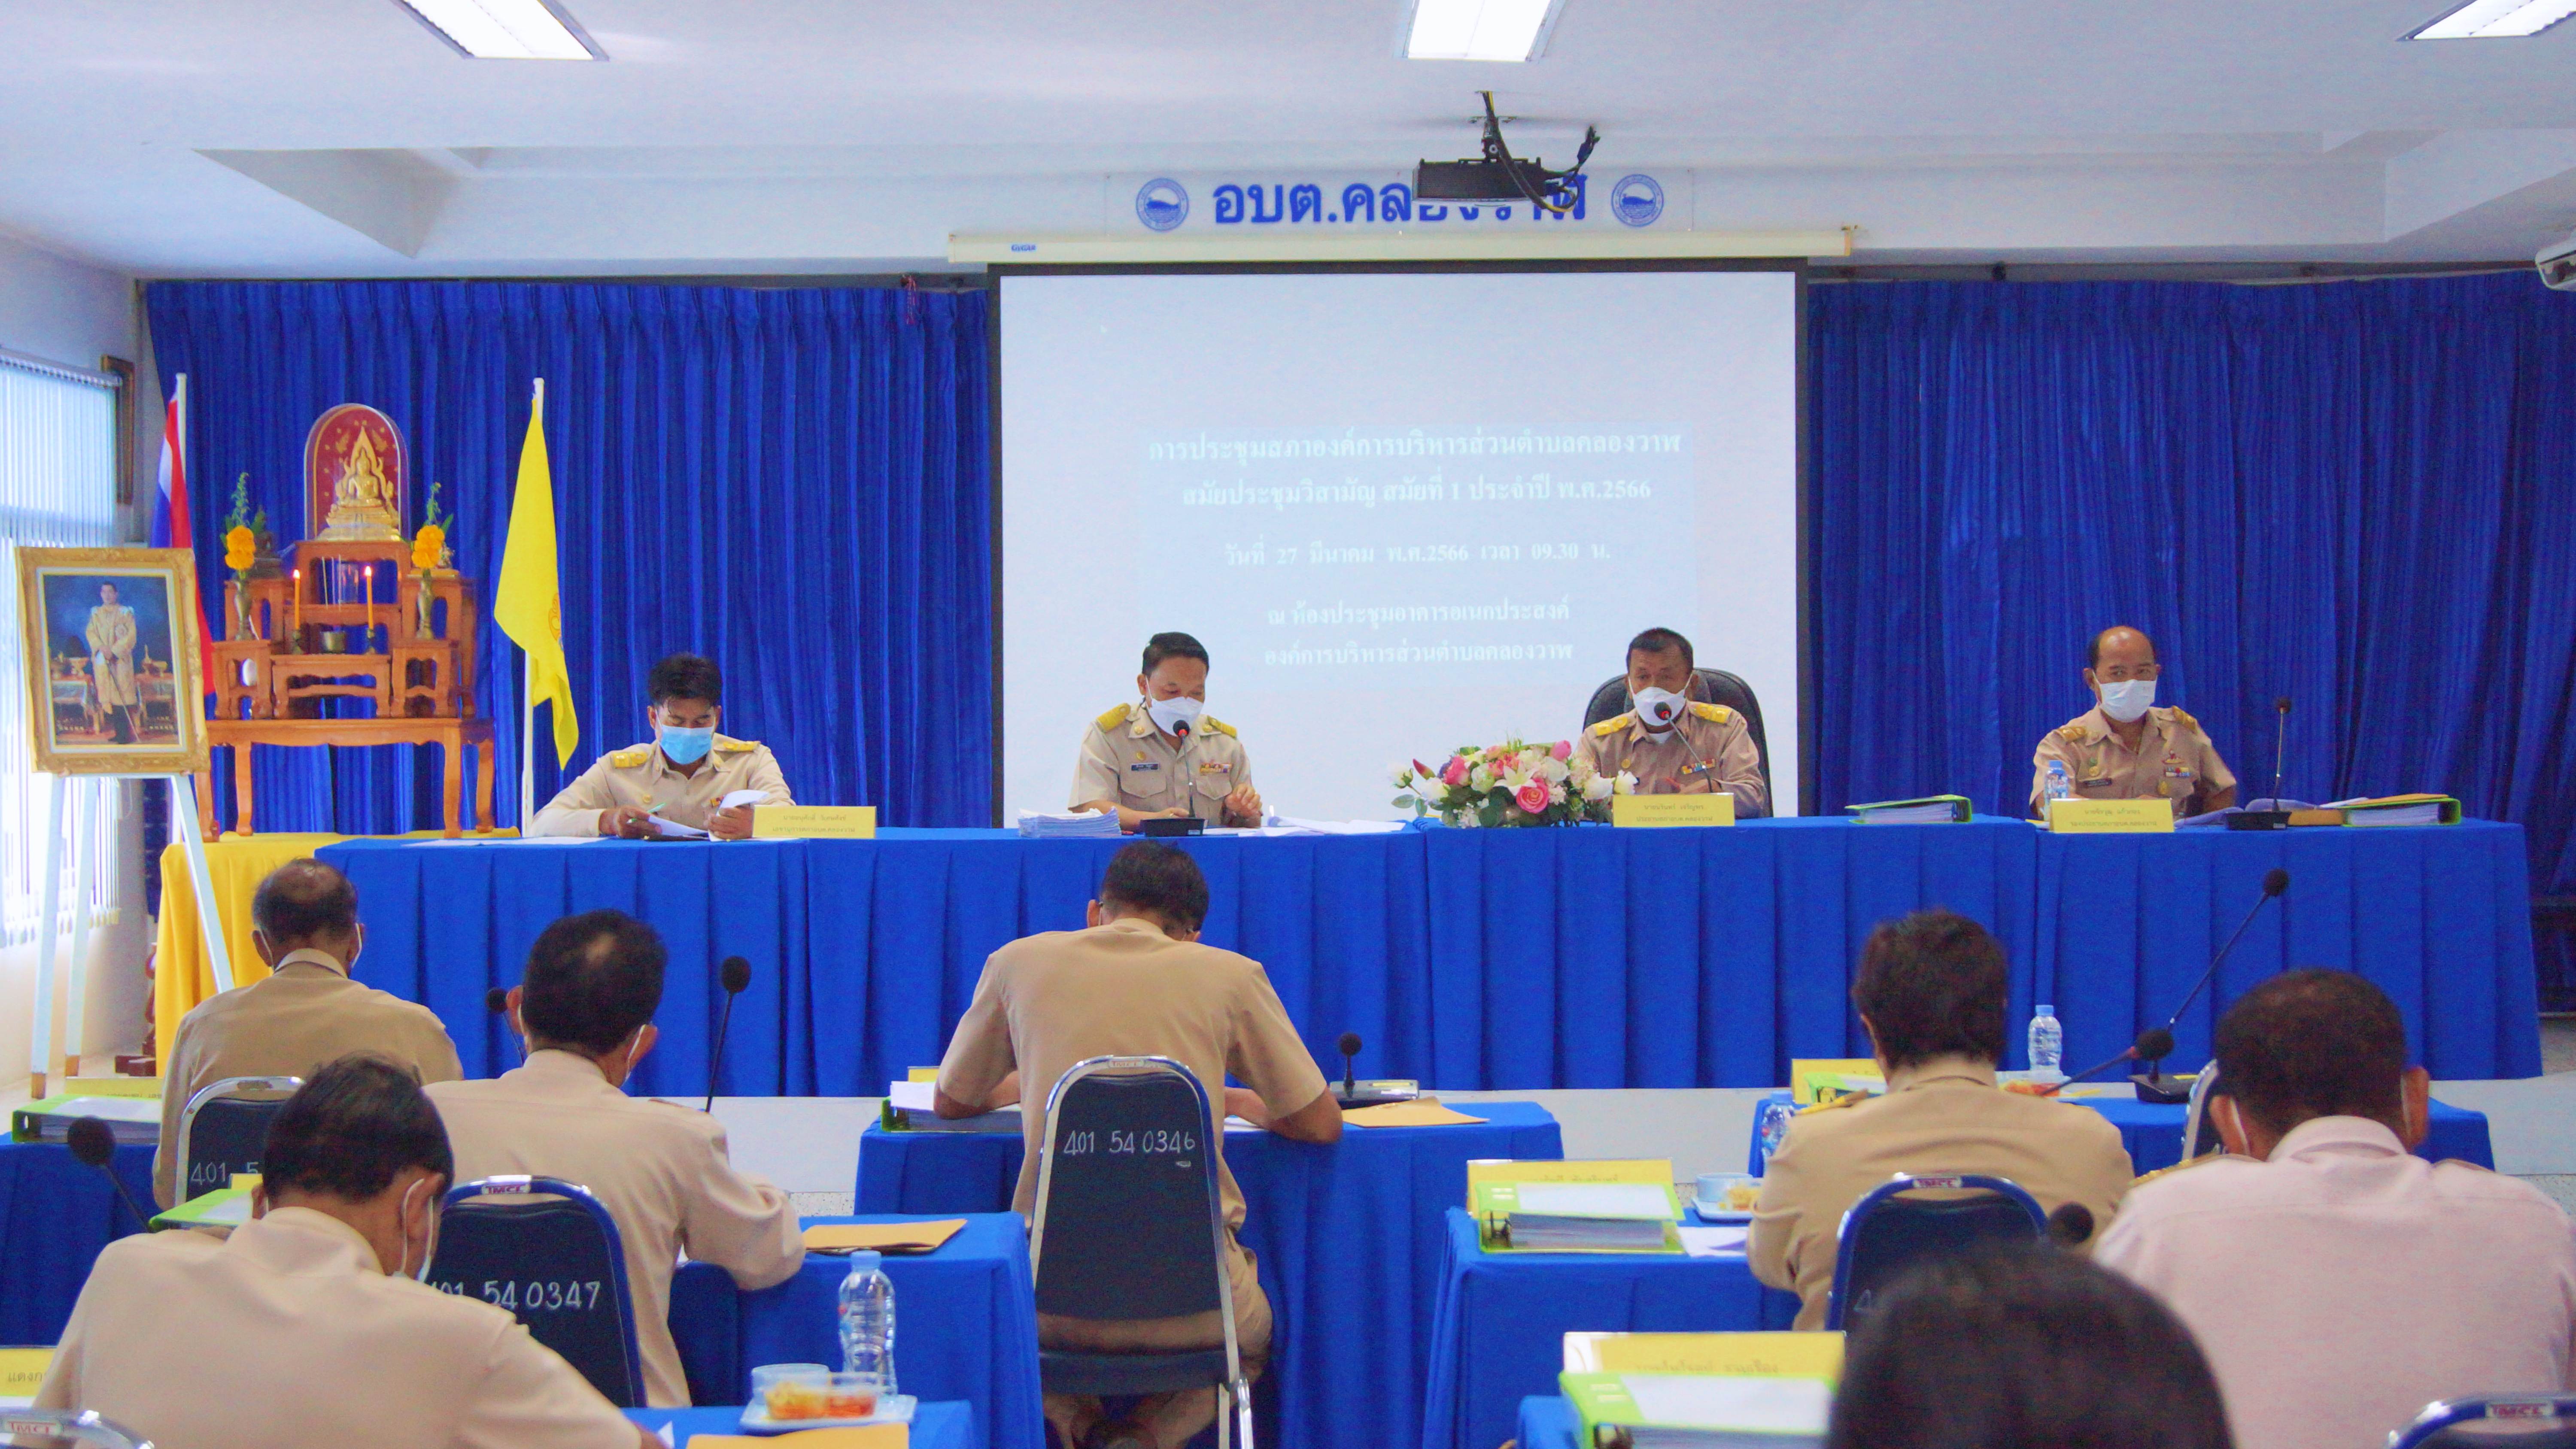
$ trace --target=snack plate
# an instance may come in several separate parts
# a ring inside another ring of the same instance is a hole
[[[1713,1225],[1729,1225],[1750,1223],[1754,1215],[1752,1211],[1727,1209],[1709,1200],[1694,1198],[1690,1205],[1702,1223]]]
[[[876,1414],[863,1418],[822,1418],[779,1420],[769,1417],[766,1404],[745,1405],[738,1425],[745,1433],[765,1435],[783,1434],[809,1429],[864,1426],[868,1425],[912,1422],[918,1401],[915,1396],[897,1394],[881,1397]]]

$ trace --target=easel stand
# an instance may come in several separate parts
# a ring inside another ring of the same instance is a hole
[[[109,775],[51,776],[46,820],[35,1009],[31,1025],[31,1100],[48,1095],[50,1085],[64,1084],[79,1075],[86,997],[86,971],[94,865],[105,835],[108,791],[126,779],[165,780],[171,788],[169,817],[173,834],[182,838],[205,947],[218,991],[230,990],[235,981],[211,883],[202,834],[195,826],[194,782],[190,774],[141,776]],[[65,1020],[61,1055],[56,1054],[53,1021],[59,959],[62,868],[67,811],[72,829],[68,839],[74,856],[69,968],[62,978]]]

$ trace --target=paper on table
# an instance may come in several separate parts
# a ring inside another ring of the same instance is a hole
[[[909,1424],[882,1424],[852,1427],[811,1429],[765,1436],[699,1434],[689,1438],[688,1449],[772,1449],[776,1446],[795,1446],[799,1449],[909,1449]]]
[[[718,809],[727,809],[743,805],[758,805],[767,799],[767,791],[752,789],[743,789],[730,792],[721,798]]]
[[[965,1218],[933,1221],[866,1224],[812,1224],[803,1230],[804,1245],[808,1251],[832,1253],[865,1250],[901,1252],[927,1252],[945,1243],[966,1225]]]
[[[648,816],[645,823],[657,834],[667,837],[689,839],[710,839],[709,832],[701,828],[689,826],[655,815]]]
[[[1348,1125],[1370,1128],[1467,1124],[1480,1124],[1489,1120],[1460,1113],[1435,1102],[1394,1102],[1344,1111],[1343,1120]]]
[[[123,1097],[80,1096],[67,1098],[47,1109],[47,1114],[68,1117],[94,1116],[110,1122],[157,1123],[161,1115],[161,1103],[158,1097],[127,1098]]]
[[[1676,1228],[1686,1255],[1692,1257],[1742,1256],[1745,1252],[1749,1229],[1739,1226],[1684,1226]]]
[[[1671,1220],[1670,1189],[1662,1185],[1629,1183],[1522,1183],[1517,1190],[1518,1210],[1526,1214],[1629,1220]]]
[[[1821,1432],[1829,1419],[1832,1385],[1820,1379],[1627,1374],[1624,1382],[1649,1424],[1700,1427],[1789,1434]]]
[[[1271,814],[1263,818],[1262,833],[1272,835],[1361,835],[1399,832],[1406,828],[1403,821],[1331,821],[1307,819]]]
[[[888,1100],[893,1107],[906,1111],[935,1112],[935,1081],[908,1081],[889,1083]]]

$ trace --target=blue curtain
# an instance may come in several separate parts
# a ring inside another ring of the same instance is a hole
[[[2183,705],[2204,723],[2250,797],[2271,793],[2276,696],[2291,698],[2285,794],[2311,800],[2424,789],[2457,795],[2470,813],[2526,826],[2536,891],[2576,892],[2576,730],[2576,414],[2564,397],[2576,369],[2576,297],[2549,292],[2528,273],[2285,286],[2155,283],[1814,285],[1809,292],[1812,639],[1820,806],[1952,789],[2004,814],[2022,810],[2036,740],[2090,705],[2079,675],[2092,632],[2125,621],[2151,633],[2166,667],[2159,702]]]
[[[303,535],[300,474],[306,429],[330,405],[360,401],[386,411],[407,437],[414,525],[431,479],[440,481],[460,570],[481,581],[486,612],[475,697],[499,727],[497,815],[516,823],[520,658],[488,620],[534,377],[547,379],[545,430],[556,490],[565,637],[582,731],[580,751],[560,774],[540,719],[537,804],[597,755],[646,738],[644,676],[657,657],[684,649],[713,656],[726,670],[725,730],[771,744],[800,800],[878,806],[890,825],[986,825],[991,815],[991,546],[987,296],[980,292],[450,282],[270,283],[154,283],[145,297],[159,372],[190,375],[192,488],[201,577],[222,579],[220,525],[240,473],[284,542]],[[436,750],[401,747],[327,752],[260,747],[254,777],[261,828],[374,833],[435,826],[438,814]]]

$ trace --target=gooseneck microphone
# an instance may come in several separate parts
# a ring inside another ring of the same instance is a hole
[[[2273,810],[2280,810],[2284,775],[2286,746],[2286,725],[2291,706],[2290,697],[2283,696],[2276,699],[2275,706],[2278,722],[2276,730],[2276,757],[2275,788],[2271,801]]]
[[[2057,1089],[2092,1076],[2117,1064],[2134,1061],[2149,1063],[2147,1075],[2133,1078],[2140,1100],[2168,1105],[2188,1100],[2188,1090],[2178,1091],[2165,1085],[2159,1064],[2176,1048],[2172,1028],[2211,981],[2220,966],[2266,904],[2285,893],[2291,880],[2287,870],[2275,867],[2263,877],[2261,896],[2217,953],[2168,1021],[2139,1033],[2130,1048],[2055,1085]]]
[[[67,1144],[75,1159],[98,1170],[106,1176],[119,1198],[133,1215],[140,1230],[148,1230],[151,1216],[143,1211],[112,1167],[115,1144],[112,1130],[103,1120],[95,1117],[83,1117],[74,1120],[69,1129]]]
[[[1359,1034],[1347,1031],[1339,1035],[1335,1048],[1345,1059],[1345,1072],[1342,1095],[1346,1100],[1356,1095],[1353,1060],[1363,1044]]]
[[[720,966],[720,980],[726,996],[718,1034],[710,1060],[706,1101],[702,1110],[710,1112],[729,1031],[730,1019],[736,998],[751,983],[751,967],[745,958],[737,955],[725,958]]]
[[[508,992],[503,988],[495,987],[487,990],[484,1000],[488,1011],[494,1015],[503,1017],[506,1034],[511,1038],[519,1064],[524,1065],[526,1053],[525,1042],[507,1020]]]

